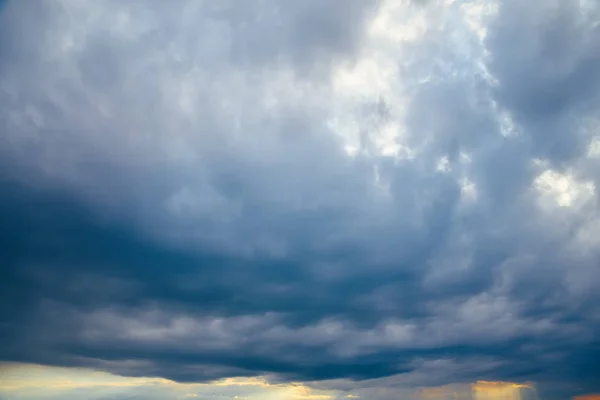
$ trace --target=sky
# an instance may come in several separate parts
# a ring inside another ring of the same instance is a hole
[[[310,399],[421,400],[600,400],[600,4],[594,0],[216,0],[71,0],[38,1],[0,0],[0,400]]]

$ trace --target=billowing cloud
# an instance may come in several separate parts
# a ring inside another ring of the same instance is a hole
[[[600,359],[599,164],[600,7],[594,1],[481,1],[477,0],[281,1],[89,1],[63,0],[42,4],[10,0],[0,6],[0,238],[3,251],[0,278],[0,360],[14,362],[89,368],[127,377],[155,377],[190,384],[236,377],[267,377],[271,383],[310,382],[310,387],[374,399],[448,385],[470,385],[475,381],[535,382],[539,397],[560,398],[599,390]]]

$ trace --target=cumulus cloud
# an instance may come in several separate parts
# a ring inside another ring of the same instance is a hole
[[[247,2],[169,1],[98,2],[63,0],[41,5],[10,0],[0,6],[0,235],[3,251],[0,275],[1,360],[94,368],[126,376],[154,376],[186,382],[202,382],[234,376],[268,376],[274,381],[308,381],[337,390],[354,380],[405,390],[480,380],[537,381],[540,395],[597,390],[600,350],[598,196],[600,181],[597,85],[600,80],[599,7],[592,1],[500,2],[445,0],[414,2],[399,0],[361,1]]]

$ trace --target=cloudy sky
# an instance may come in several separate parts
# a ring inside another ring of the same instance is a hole
[[[600,388],[600,2],[593,0],[68,0],[2,0],[0,8],[0,400],[105,400],[208,399],[297,400],[309,399],[530,400],[594,399]]]

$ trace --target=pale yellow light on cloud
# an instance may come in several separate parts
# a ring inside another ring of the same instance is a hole
[[[83,369],[53,367],[37,365],[7,363],[0,365],[0,390],[5,391],[14,391],[23,389],[45,387],[52,389],[67,389],[101,387],[107,386],[114,387],[130,387],[154,385],[172,385],[176,383],[162,378],[130,378],[122,377],[98,371],[94,371]]]
[[[480,381],[472,385],[474,400],[521,400],[525,391],[528,390],[535,390],[531,384],[524,384],[509,382],[500,382]]]
[[[453,384],[437,387],[425,388],[421,390],[419,400],[521,400],[525,397],[522,395],[526,392],[535,394],[535,389],[532,384],[497,381],[479,381],[472,384]]]
[[[215,390],[232,388],[241,394],[232,394],[230,398],[234,399],[293,400],[318,400],[335,399],[334,395],[329,392],[314,390],[301,383],[271,384],[263,377],[239,378],[228,378],[208,383],[178,383],[164,378],[144,377],[124,377],[89,369],[65,368],[46,366],[8,363],[0,365],[0,394],[15,393],[36,390],[47,392],[66,392],[76,389],[97,389],[108,388],[112,389],[127,388],[150,388],[165,390],[187,398],[194,398]]]
[[[99,393],[104,390],[131,392],[138,389],[168,395],[178,399],[191,398],[205,399],[217,394],[221,398],[253,400],[312,400],[357,399],[362,398],[353,392],[344,394],[334,390],[319,390],[302,383],[270,383],[265,377],[232,377],[208,383],[178,383],[164,378],[144,377],[124,377],[89,369],[65,368],[35,365],[9,363],[0,365],[0,395],[17,397],[24,393],[28,393],[27,399],[40,398],[49,393],[56,395],[68,394],[74,390],[88,390],[92,393]],[[461,383],[421,389],[409,389],[418,400],[523,400],[525,393],[534,394],[527,399],[535,398],[535,388],[531,384],[525,383],[479,381],[473,384]],[[37,392],[40,397],[34,397]],[[595,400],[593,396],[588,400]]]

